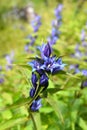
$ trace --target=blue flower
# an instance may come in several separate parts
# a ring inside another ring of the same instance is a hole
[[[85,76],[87,76],[87,70],[82,70],[82,74]]]
[[[37,71],[41,71],[39,70],[43,69],[42,63],[36,60],[31,61],[33,62],[28,62],[29,66],[30,64],[32,68],[32,72]]]
[[[43,74],[40,78],[40,86],[44,86],[46,89],[48,86],[48,78],[46,74]]]
[[[59,33],[57,29],[56,28],[52,28],[52,34],[51,32],[52,37],[57,36],[58,36]]]
[[[57,27],[58,25],[58,20],[56,19],[52,21],[52,25],[53,27]]]
[[[39,46],[40,53],[41,51],[41,57],[44,59],[48,59],[46,58],[50,57],[51,53],[52,53],[52,49],[49,43],[45,44],[43,44],[40,48]]]
[[[62,4],[59,4],[57,8],[56,7],[54,14],[55,12],[55,16],[56,16],[58,20],[61,20],[61,15],[60,14],[62,10],[63,6]]]
[[[31,105],[30,108],[32,111],[38,111],[41,106],[42,106],[41,101],[41,99],[36,99],[38,100],[34,100]]]
[[[50,45],[54,45],[58,39],[58,37],[56,36],[52,37],[48,37],[47,41],[48,41]]]
[[[38,31],[40,26],[41,26],[41,17],[37,15],[35,15],[35,19],[31,22],[31,24],[34,30],[34,32],[37,32]]]
[[[60,60],[57,59],[57,61],[55,56],[50,57],[47,60],[45,60],[43,67],[45,71],[50,72],[53,74],[59,71],[59,70],[63,70],[64,67],[66,64],[62,64],[62,61],[60,62]],[[61,63],[61,64],[60,64]]]
[[[74,74],[79,73],[80,72],[79,65],[77,64],[75,65],[70,65],[70,69],[69,67],[70,70],[74,70]]]
[[[52,47],[48,42],[47,44],[43,44],[40,48],[39,46],[39,49],[41,53],[41,58],[36,57],[34,61],[33,59],[33,61],[28,63],[29,64],[32,66],[32,75],[31,82],[32,80],[33,87],[30,91],[30,97],[32,97],[33,99],[36,89],[37,85],[37,81],[39,82],[38,87],[43,87],[43,91],[42,89],[41,93],[48,87],[49,81],[48,81],[49,79],[47,75],[47,73],[50,74],[48,73],[54,74],[60,71],[60,70],[64,70],[63,69],[66,64],[64,64],[62,63],[62,59],[60,58],[56,58],[56,56],[51,56],[52,50],[51,46]],[[32,111],[36,111],[39,110],[40,106],[41,108],[41,99],[35,99],[32,103],[30,107],[30,108]],[[38,78],[37,76],[38,74]],[[39,98],[39,95],[38,96]]]
[[[57,60],[55,62],[56,66],[53,68],[52,73],[53,74],[55,74],[61,70],[63,70],[66,64],[64,64],[62,63],[62,59],[61,58],[57,58]]]

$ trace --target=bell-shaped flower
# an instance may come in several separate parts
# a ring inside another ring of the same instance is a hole
[[[50,57],[51,53],[52,53],[52,49],[50,44],[48,42],[47,44],[43,44],[40,48],[39,46],[39,51],[40,49],[42,59],[48,59],[46,58]]]
[[[37,71],[39,72],[42,68],[43,70],[42,63],[40,61],[34,60],[30,62],[27,63],[32,67],[32,72]]]
[[[48,78],[46,74],[43,74],[40,78],[40,86],[43,86],[47,88],[48,86]]]
[[[42,106],[41,101],[41,99],[36,99],[38,100],[34,100],[31,105],[30,108],[32,111],[38,111],[41,106]]]

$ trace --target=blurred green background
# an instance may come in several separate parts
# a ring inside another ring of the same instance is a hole
[[[50,35],[51,29],[51,23],[54,18],[55,20],[54,10],[60,2],[63,6],[62,17],[63,21],[62,25],[59,30],[61,31],[61,36],[57,42],[54,46],[54,53],[58,56],[64,55],[63,60],[67,65],[64,71],[68,71],[69,65],[74,64],[80,64],[80,68],[87,68],[87,63],[81,62],[80,60],[70,57],[70,54],[74,53],[75,46],[77,43],[81,44],[80,38],[82,29],[86,29],[87,13],[87,1],[85,0],[30,0],[0,0],[0,66],[2,66],[2,71],[0,71],[1,75],[4,75],[4,83],[0,85],[0,130],[58,130],[87,130],[87,88],[83,89],[80,89],[82,78],[83,78],[81,74],[73,75],[72,74],[68,75],[63,75],[59,74],[50,78],[48,93],[48,97],[42,99],[43,105],[39,112],[35,112],[31,113],[28,112],[28,104],[30,99],[29,96],[29,90],[31,87],[31,83],[30,79],[31,75],[31,69],[26,65],[29,60],[29,58],[34,57],[38,54],[36,47],[38,45],[42,45],[43,42],[46,42],[47,37]],[[35,53],[26,53],[24,50],[24,46],[26,45],[27,41],[26,37],[30,34],[35,35],[30,24],[30,17],[27,18],[26,14],[21,16],[15,13],[16,9],[23,12],[28,5],[32,7],[39,16],[40,14],[42,24],[39,30],[36,34],[38,36],[31,50]],[[14,60],[13,69],[9,71],[6,71],[6,62],[5,55],[9,54],[13,51],[14,53]]]

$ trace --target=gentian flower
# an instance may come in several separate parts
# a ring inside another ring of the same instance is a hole
[[[48,86],[48,78],[46,74],[43,74],[40,78],[40,86],[44,86],[46,89]]]
[[[27,52],[29,52],[29,46],[32,46],[34,44],[37,37],[38,36],[34,36],[30,35],[26,37],[28,38],[26,39],[29,39],[29,42],[25,45],[24,50]]]
[[[60,33],[56,28],[52,28],[52,33],[51,34],[52,38],[56,36],[57,37],[58,37]]]
[[[85,76],[87,76],[87,70],[82,70],[82,74]]]
[[[52,52],[52,49],[49,43],[45,44],[43,44],[40,48],[39,46],[39,51],[40,49],[42,59],[47,59],[48,56],[49,58]]]
[[[56,36],[52,37],[48,37],[47,40],[48,41],[50,45],[54,45],[58,39],[58,37]]]
[[[63,70],[64,67],[66,64],[63,64],[62,63],[60,64],[59,60],[56,60],[56,57],[54,56],[48,58],[47,60],[45,60],[44,64],[43,64],[43,67],[45,71],[49,73],[51,72],[52,74],[57,73],[58,71]],[[62,62],[62,61],[61,62]]]
[[[77,64],[75,65],[70,65],[70,69],[69,67],[70,70],[74,70],[74,74],[79,73],[80,72],[79,65]]]
[[[32,72],[37,71],[43,70],[43,67],[41,62],[34,60],[32,62],[28,62],[28,64],[32,66]]]
[[[34,32],[37,32],[38,31],[40,26],[41,26],[41,17],[35,14],[35,18],[32,22],[31,20],[31,24],[34,30]]]
[[[62,4],[60,4],[55,10],[56,20],[52,21],[55,23],[52,24],[53,28],[52,29],[51,36],[49,36],[47,40],[49,42],[46,44],[44,44],[40,47],[37,48],[41,51],[40,52],[41,57],[39,58],[37,57],[32,61],[28,63],[32,68],[32,75],[31,79],[33,87],[31,88],[30,93],[30,97],[33,98],[36,91],[36,89],[39,90],[42,86],[43,88],[42,90],[41,88],[41,93],[48,87],[49,83],[49,76],[48,78],[49,73],[51,74],[55,74],[61,70],[63,70],[65,65],[67,64],[62,63],[62,59],[60,58],[56,58],[56,56],[52,56],[52,45],[56,43],[56,42],[59,37],[60,33],[58,29],[61,23],[61,18],[62,20],[61,14],[62,8]],[[42,106],[41,103],[40,95],[38,95],[38,96],[32,103],[30,107],[31,110],[33,111],[37,111]],[[40,17],[36,15],[35,19],[31,22],[32,26],[34,30],[34,32],[37,32],[41,24],[41,19]],[[37,83],[38,83],[38,87],[37,87]],[[38,74],[38,78],[37,76]]]
[[[55,15],[59,21],[61,19],[61,15],[60,14],[62,10],[63,6],[62,4],[59,4],[57,8],[55,10]]]
[[[82,44],[76,44],[75,50],[75,54],[72,55],[73,57],[79,59],[83,59],[83,62],[87,62],[87,59],[86,58],[84,59],[82,58],[86,57],[87,57],[87,45],[86,38],[86,34],[85,30],[82,30],[81,35],[81,40]],[[74,74],[81,72],[83,76],[87,77],[87,70],[85,69],[80,69],[79,66],[81,65],[77,64],[79,65],[70,65],[70,69],[74,69]],[[87,80],[83,81],[80,82],[82,82],[81,87],[82,88],[87,87]],[[80,48],[84,49],[84,52],[81,51]]]
[[[54,45],[58,39],[60,34],[60,31],[58,30],[60,26],[62,23],[62,18],[61,13],[63,5],[61,4],[59,4],[57,8],[56,7],[54,14],[55,12],[56,19],[52,21],[52,29],[51,36],[46,40],[48,41],[50,45]]]
[[[32,111],[38,111],[41,106],[42,106],[41,101],[41,99],[36,99],[38,100],[34,100],[31,105],[30,108]]]

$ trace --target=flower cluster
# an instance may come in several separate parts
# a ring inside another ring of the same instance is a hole
[[[41,17],[39,15],[35,14],[35,16],[34,20],[31,21],[31,24],[33,28],[33,31],[36,32],[38,31],[40,26],[41,26]]]
[[[26,37],[28,38],[27,39],[30,41],[25,45],[24,50],[27,52],[29,52],[29,47],[33,45],[37,37],[38,36],[34,36],[30,35]]]
[[[49,79],[48,75],[51,74],[51,75],[55,74],[60,71],[63,70],[63,69],[65,65],[65,64],[62,63],[62,59],[60,58],[55,57],[57,56],[52,56],[52,46],[48,43],[46,44],[44,44],[40,47],[37,48],[40,50],[40,54],[41,54],[40,58],[36,57],[35,60],[32,61],[27,64],[31,65],[32,69],[32,75],[31,79],[33,87],[31,88],[30,93],[30,97],[33,98],[36,92],[37,88],[43,87],[42,92],[48,87],[49,83]],[[38,110],[42,105],[41,104],[41,99],[39,94],[36,99],[33,102],[30,107],[31,110],[34,111]]]
[[[51,45],[55,44],[59,37],[60,33],[60,31],[58,30],[61,25],[62,21],[62,17],[61,14],[63,6],[62,4],[59,4],[57,8],[56,8],[54,12],[56,17],[56,19],[52,21],[52,29],[51,36],[47,38],[49,39],[47,39],[48,41]]]
[[[39,29],[39,28],[41,25],[41,17],[39,15],[35,14],[34,15],[34,20],[31,21],[31,26],[33,27],[33,31],[35,34]],[[27,38],[29,41],[25,46],[24,48],[25,52],[29,52],[29,47],[33,45],[35,42],[37,37],[36,33],[34,36],[31,35],[27,36]]]
[[[84,62],[87,62],[87,35],[85,30],[82,30],[82,32],[81,32],[81,44],[77,44],[75,48],[75,53],[71,55],[73,58],[77,58],[77,59],[84,60]],[[74,73],[79,73],[79,72],[82,73],[82,75],[84,75],[85,77],[87,77],[87,69],[79,69],[79,67],[81,65],[77,64],[77,65],[70,65],[70,70],[72,70],[73,69],[74,70]],[[81,88],[83,86],[83,87],[87,87],[87,80],[86,80],[82,82]],[[82,50],[80,48],[82,48]],[[83,51],[82,50],[83,50]]]
[[[4,57],[6,61],[6,64],[3,68],[0,64],[0,84],[3,84],[5,82],[5,78],[6,74],[2,73],[5,71],[3,71],[5,67],[6,71],[12,70],[12,66],[14,59],[14,52],[12,50],[10,54],[5,54]],[[2,55],[2,57],[3,57],[3,56]]]

